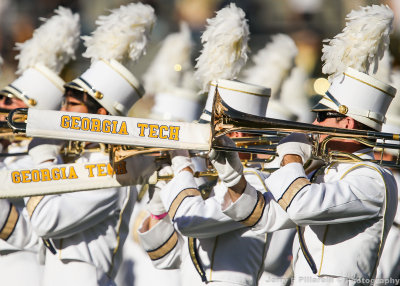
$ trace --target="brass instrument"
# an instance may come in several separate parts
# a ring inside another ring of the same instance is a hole
[[[211,121],[212,127],[212,148],[219,150],[232,151],[238,151],[237,148],[233,148],[228,146],[221,146],[217,138],[232,132],[239,132],[274,135],[295,133],[303,133],[313,135],[313,158],[321,160],[327,163],[335,161],[346,162],[353,161],[365,161],[365,160],[353,154],[344,152],[328,150],[327,146],[328,142],[335,139],[344,139],[353,140],[372,148],[379,148],[383,155],[384,149],[396,149],[400,155],[400,133],[396,134],[374,131],[335,128],[315,125],[271,118],[257,116],[241,112],[232,108],[225,103],[216,91],[214,99],[213,112]],[[367,160],[386,167],[393,168],[400,168],[400,156],[398,155],[395,161],[386,161],[382,160],[382,155],[380,160]],[[328,135],[325,139],[319,142],[319,135]],[[387,140],[399,141],[399,144],[386,143]]]
[[[23,135],[15,134],[15,133],[11,127],[9,126],[8,121],[9,114],[11,111],[7,109],[4,109],[0,108],[0,139],[5,139],[11,141],[15,141],[15,140],[19,141],[27,139],[27,137]],[[25,122],[27,119],[27,115],[25,114],[16,114],[14,118],[15,122]]]

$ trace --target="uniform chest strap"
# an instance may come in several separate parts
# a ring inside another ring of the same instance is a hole
[[[200,276],[203,282],[207,283],[208,282],[206,276],[206,274],[202,266],[201,261],[198,254],[197,247],[197,242],[196,238],[190,237],[188,239],[189,253],[192,261],[194,265],[196,270]]]

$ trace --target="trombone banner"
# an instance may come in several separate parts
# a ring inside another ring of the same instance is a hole
[[[2,183],[0,190],[0,198],[11,198],[64,193],[71,192],[109,188],[133,185],[144,183],[156,169],[156,164],[146,164],[151,167],[147,168],[130,159],[114,163],[114,167],[106,160],[101,162],[91,163],[79,163],[56,165],[49,166],[32,169],[10,170],[4,170],[0,171],[0,179]]]
[[[137,118],[90,114],[76,113],[60,111],[43,110],[29,109],[26,127],[26,135],[29,137],[37,137],[80,141],[104,143],[119,145],[130,145],[150,147],[169,148],[196,150],[209,150],[211,142],[211,128],[209,124],[202,124]]]

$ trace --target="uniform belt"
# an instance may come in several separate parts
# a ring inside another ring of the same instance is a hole
[[[44,244],[49,250],[54,256],[57,252],[50,239],[43,239]]]
[[[192,261],[194,265],[196,270],[200,276],[203,282],[208,283],[205,272],[203,268],[197,251],[197,247],[196,238],[190,237],[188,239],[189,253]]]

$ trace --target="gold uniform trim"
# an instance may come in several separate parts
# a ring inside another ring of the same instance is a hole
[[[33,213],[37,206],[44,197],[45,196],[32,196],[28,201],[26,207],[30,218],[32,217]]]
[[[179,193],[173,201],[168,211],[168,213],[171,219],[174,219],[177,210],[184,199],[188,197],[199,196],[201,195],[200,191],[196,189],[185,189]]]
[[[286,211],[289,206],[294,198],[300,190],[301,190],[306,186],[311,184],[309,180],[307,178],[301,177],[293,181],[278,201],[278,204]]]
[[[163,257],[171,251],[177,245],[178,241],[178,236],[175,230],[173,233],[165,243],[155,250],[147,251],[147,253],[151,260],[155,260],[159,259]]]
[[[396,96],[376,86],[364,81],[357,78],[348,74],[349,73],[343,73],[347,76],[351,78],[361,82],[378,90],[394,98]]]
[[[0,239],[7,240],[13,232],[17,223],[19,216],[19,214],[17,210],[14,205],[11,205],[11,207],[8,215],[7,220],[4,225],[0,232]]]
[[[242,90],[235,89],[229,88],[219,85],[218,86],[215,84],[210,84],[210,86],[212,86],[227,90],[243,93],[248,94],[264,97],[270,97],[271,95],[264,94],[260,93],[255,93]]]
[[[245,219],[239,222],[249,227],[251,227],[255,225],[260,219],[263,214],[265,206],[265,199],[262,193],[257,191],[257,201],[256,205],[250,215]]]

